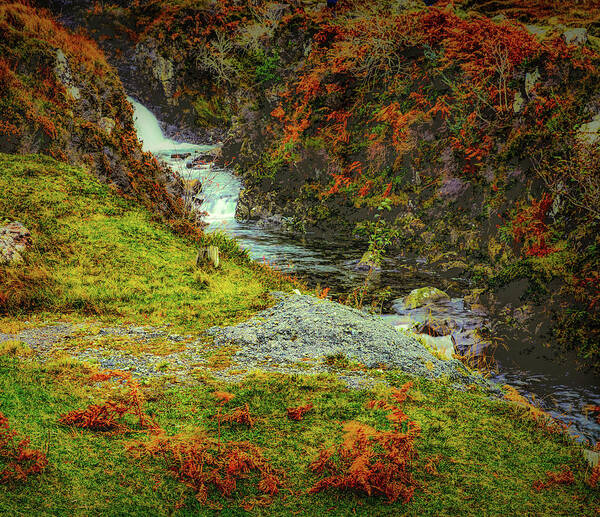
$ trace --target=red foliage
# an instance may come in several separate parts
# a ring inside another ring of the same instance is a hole
[[[587,481],[587,483],[590,487],[595,488],[596,488],[600,479],[600,463],[593,468],[590,476]]]
[[[351,489],[371,495],[378,494],[386,496],[389,502],[395,502],[399,497],[406,503],[412,498],[416,484],[410,472],[411,461],[415,455],[414,440],[420,433],[420,427],[406,415],[399,406],[406,398],[412,383],[408,383],[392,394],[395,401],[393,404],[386,401],[372,401],[370,407],[384,409],[389,412],[388,417],[392,424],[391,431],[380,431],[358,422],[348,422],[344,427],[346,432],[342,443],[333,448],[320,450],[318,459],[311,464],[311,470],[317,474],[327,474],[310,489],[309,494],[328,489]]]
[[[10,426],[8,419],[0,411],[0,459],[8,464],[0,471],[0,483],[6,484],[16,482],[26,482],[29,476],[41,473],[47,467],[48,463],[46,453],[36,449],[29,448],[30,443],[30,439],[27,437],[19,441],[16,440],[17,434]]]
[[[314,406],[312,403],[308,403],[307,405],[290,408],[287,408],[287,415],[288,419],[296,421],[302,420],[305,414],[312,410]]]
[[[62,424],[102,432],[114,432],[121,433],[135,430],[123,421],[124,415],[131,415],[137,418],[137,426],[141,429],[157,432],[159,428],[152,418],[143,412],[143,399],[139,389],[139,384],[131,379],[130,374],[118,371],[106,371],[91,377],[92,382],[102,382],[112,379],[119,379],[124,382],[129,389],[127,396],[122,400],[109,400],[102,404],[93,404],[82,410],[75,410],[61,416],[59,422]]]
[[[553,198],[545,193],[539,201],[533,200],[531,207],[521,210],[517,215],[512,222],[512,232],[516,242],[518,242],[522,239],[526,242],[525,251],[525,255],[532,256],[544,257],[558,250],[547,246],[546,241],[548,227],[545,221],[548,212],[553,202]]]
[[[231,410],[228,414],[222,416],[218,414],[216,418],[220,418],[220,422],[231,423],[236,423],[248,425],[249,427],[253,427],[254,423],[254,419],[252,417],[249,412],[249,408],[248,404],[243,405],[245,406],[240,406]]]
[[[534,482],[533,487],[538,492],[544,489],[547,489],[553,486],[564,484],[569,485],[573,484],[575,480],[573,472],[566,466],[562,471],[556,472],[550,471],[546,472],[547,480],[545,481],[539,480]]]
[[[214,508],[218,508],[217,504],[209,502],[209,491],[212,487],[226,497],[231,496],[236,489],[238,480],[248,479],[253,474],[257,474],[259,478],[257,490],[269,497],[276,495],[282,485],[283,472],[272,467],[259,448],[247,442],[228,442],[222,445],[205,437],[196,437],[188,438],[179,436],[169,437],[161,435],[146,443],[136,443],[129,448],[138,456],[160,457],[166,462],[168,469],[176,479],[194,490],[197,500]],[[243,506],[263,505],[268,504],[268,500],[247,501]]]

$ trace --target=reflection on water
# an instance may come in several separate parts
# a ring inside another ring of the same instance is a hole
[[[600,389],[597,376],[583,373],[577,369],[577,360],[572,353],[557,358],[552,349],[526,341],[521,333],[501,331],[498,323],[484,314],[468,309],[463,302],[462,294],[469,284],[464,280],[444,278],[428,268],[426,263],[417,257],[396,257],[385,262],[381,270],[371,273],[368,280],[369,290],[389,288],[390,298],[402,298],[413,289],[425,286],[434,286],[446,291],[453,299],[425,308],[406,310],[401,302],[385,308],[384,318],[392,324],[405,326],[411,322],[423,322],[430,318],[453,320],[458,327],[453,332],[457,351],[465,355],[492,354],[497,371],[491,372],[491,378],[501,383],[511,384],[554,416],[571,425],[573,432],[593,441],[600,439],[600,426],[584,409],[584,405],[600,405]],[[207,212],[208,231],[222,230],[235,237],[254,260],[265,260],[282,271],[296,274],[314,286],[329,287],[332,295],[347,293],[364,283],[369,273],[356,268],[365,246],[349,239],[308,233],[300,237],[251,222],[237,222],[234,217],[241,184],[240,180],[229,171],[217,168],[200,160],[192,161],[212,148],[170,141],[163,137],[157,122],[152,122],[153,115],[135,102],[136,119],[145,148],[155,153],[188,180],[200,180],[203,189],[197,196],[203,210]],[[490,346],[493,341],[500,342],[501,346]]]

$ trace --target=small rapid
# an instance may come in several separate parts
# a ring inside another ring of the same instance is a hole
[[[382,317],[395,326],[403,328],[432,319],[439,320],[448,319],[459,325],[459,331],[453,333],[456,351],[470,349],[476,354],[485,354],[490,344],[478,337],[480,330],[495,326],[488,316],[465,307],[462,296],[469,284],[464,280],[454,278],[449,282],[419,258],[396,257],[383,262],[382,269],[371,274],[356,267],[364,250],[358,248],[355,242],[345,237],[332,238],[310,233],[297,236],[254,222],[236,222],[235,212],[243,182],[229,170],[216,167],[211,163],[210,152],[215,146],[178,142],[164,137],[157,120],[147,108],[130,98],[135,111],[134,120],[145,150],[153,153],[179,174],[192,192],[200,183],[201,187],[194,195],[197,207],[206,214],[207,231],[221,230],[236,238],[254,260],[267,261],[281,271],[298,275],[310,285],[331,288],[331,294],[348,293],[368,282],[369,288],[375,290],[387,289],[390,296],[400,299],[413,289],[428,286],[435,286],[447,291],[453,297],[450,301],[426,309],[406,310],[400,302],[385,309]],[[585,409],[587,405],[600,405],[600,390],[596,375],[579,371],[574,353],[559,357],[552,348],[531,344],[521,335],[504,338],[501,346],[496,346],[493,359],[497,369],[489,377],[499,383],[509,383],[556,418],[570,425],[572,434],[594,441],[600,440],[600,425]]]

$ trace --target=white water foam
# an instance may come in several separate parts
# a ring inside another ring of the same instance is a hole
[[[166,151],[193,151],[200,146],[188,143],[182,143],[166,138],[163,134],[158,121],[151,111],[131,97],[127,99],[132,105],[134,109],[134,124],[137,132],[138,138],[142,143],[142,147],[144,151],[155,153]]]
[[[186,162],[180,158],[171,156],[177,154],[192,153],[188,160],[192,160],[197,153],[209,151],[213,146],[177,142],[164,136],[158,121],[152,112],[133,98],[127,97],[134,109],[134,122],[138,137],[142,144],[143,150],[158,155],[185,180],[198,180],[202,186],[202,191],[197,197],[203,201],[199,209],[209,214],[206,218],[208,222],[214,222],[233,221],[241,187],[240,179],[228,171],[214,167],[211,163],[204,163],[188,168]]]

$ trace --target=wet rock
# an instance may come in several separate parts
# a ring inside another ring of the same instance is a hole
[[[581,46],[585,45],[588,39],[588,33],[587,28],[581,27],[579,28],[572,28],[564,30],[563,34],[563,38],[567,44]]]
[[[0,228],[0,264],[4,264],[19,263],[23,261],[22,253],[31,245],[31,236],[29,230],[19,222],[14,221]]]
[[[592,145],[596,143],[600,140],[600,113],[596,114],[590,122],[581,125],[578,132],[579,139],[585,143]]]
[[[452,320],[448,319],[439,320],[435,319],[431,319],[422,323],[417,327],[416,332],[420,334],[426,334],[433,337],[438,337],[451,335],[453,331],[458,330],[458,324]]]
[[[424,306],[428,304],[443,300],[449,300],[450,298],[446,293],[434,287],[425,287],[423,288],[413,290],[404,300],[404,306],[408,309],[416,308]]]
[[[179,153],[171,154],[171,159],[183,160],[191,156],[191,153],[187,152],[189,153]]]
[[[381,265],[379,258],[371,251],[366,251],[363,255],[358,263],[354,269],[367,271],[372,270],[379,269]]]

